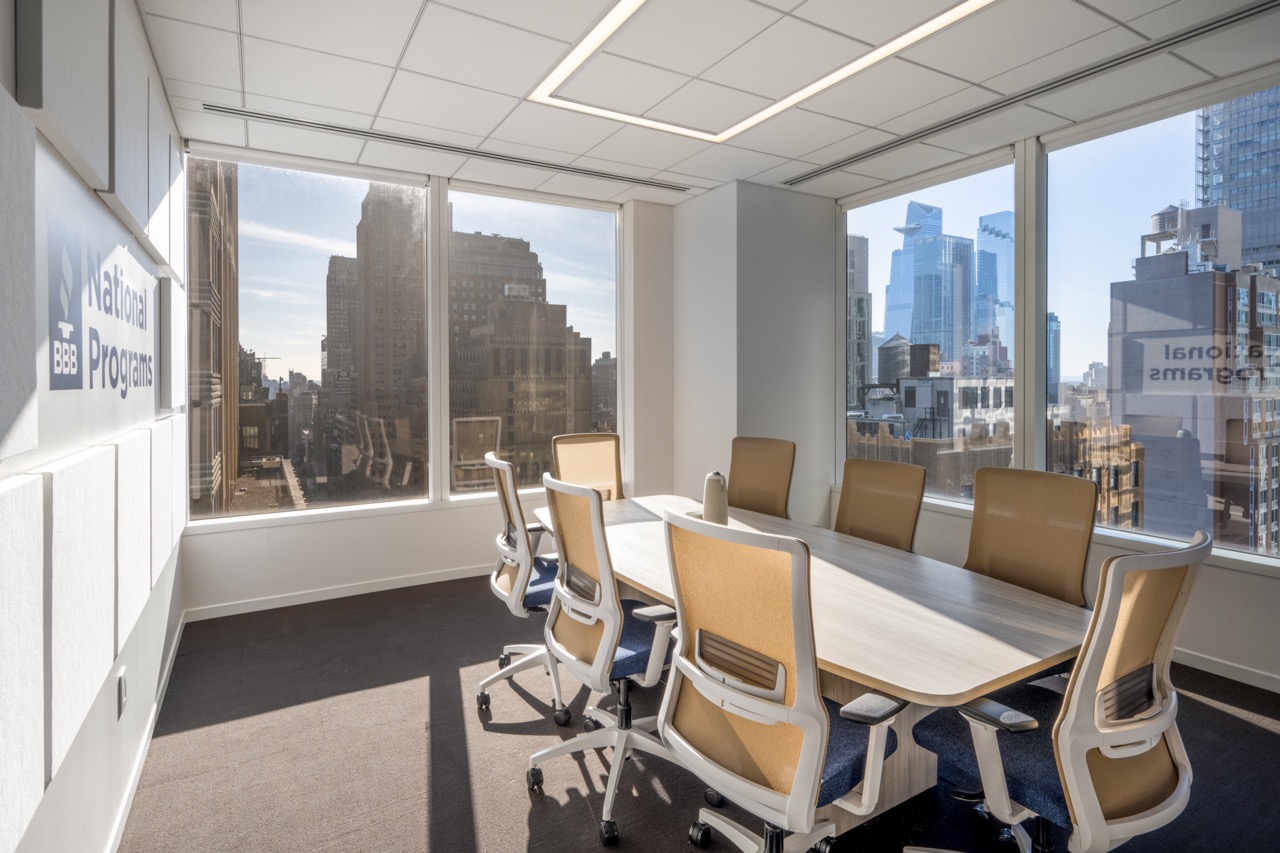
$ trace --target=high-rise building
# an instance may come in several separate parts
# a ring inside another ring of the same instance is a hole
[[[1061,323],[1057,314],[1053,312],[1048,312],[1046,325],[1047,391],[1047,402],[1051,405],[1056,405],[1059,401],[1059,388],[1061,381]]]
[[[848,234],[846,247],[847,281],[846,378],[846,403],[849,410],[860,409],[863,403],[863,390],[872,380],[872,362],[873,358],[871,334],[872,299],[869,289],[869,250],[868,237]]]
[[[980,216],[976,244],[974,302],[972,339],[981,342],[984,336],[998,339],[1006,354],[1005,358],[1011,363],[1014,343],[1013,318],[1015,249],[1014,244],[1014,215],[1011,210]]]
[[[240,358],[238,316],[238,189],[236,164],[193,158],[188,162],[188,229],[189,355],[190,361],[189,416],[191,517],[223,514],[228,508],[235,493],[239,462],[239,376]]]
[[[974,241],[967,238],[940,234],[915,238],[913,249],[914,283],[911,341],[915,344],[937,343],[943,361],[957,361],[963,357],[965,345],[972,336],[972,304]]]
[[[1280,125],[1280,86],[1260,91],[1201,109],[1198,114],[1197,168],[1197,196],[1200,207],[1224,205],[1243,213],[1241,252],[1244,264],[1255,264],[1274,275],[1280,275],[1280,183],[1265,176],[1280,174],[1280,138],[1276,130]]]
[[[468,335],[472,327],[488,324],[488,307],[504,298],[506,286],[514,284],[527,286],[532,299],[546,301],[546,283],[540,261],[527,240],[494,234],[452,232],[449,243],[450,275],[449,321],[451,346]]]
[[[915,295],[914,264],[914,247],[918,239],[942,234],[942,208],[910,200],[907,208],[905,224],[894,229],[903,235],[903,248],[893,250],[891,261],[890,280],[885,293],[885,309],[883,333],[887,342],[897,333],[908,338],[912,336],[913,308]]]
[[[322,473],[341,472],[341,453],[344,445],[358,444],[349,426],[354,423],[356,382],[355,357],[356,348],[355,337],[358,312],[358,265],[355,258],[332,256],[329,261],[326,283],[326,334],[323,342],[321,387],[317,424],[316,460],[322,467]]]
[[[552,471],[551,440],[556,434],[591,431],[592,425],[592,389],[591,342],[567,323],[567,306],[547,303],[544,297],[536,296],[528,285],[508,285],[505,296],[485,308],[486,324],[476,326],[457,342],[456,357],[451,367],[450,396],[454,417],[496,417],[502,420],[501,446],[515,468],[518,485],[536,485],[544,472]]]
[[[592,364],[591,375],[592,419],[592,431],[603,432],[617,432],[617,357],[606,351]]]

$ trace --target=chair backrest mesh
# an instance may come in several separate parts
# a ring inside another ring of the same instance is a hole
[[[733,439],[730,470],[727,487],[727,502],[729,506],[785,518],[789,517],[787,508],[795,457],[795,442],[781,439],[739,436]]]
[[[1059,474],[1021,469],[982,468],[976,473],[973,518],[966,568],[1077,605],[1086,604],[1083,583],[1096,510],[1097,487],[1091,480]]]
[[[519,560],[522,553],[532,559],[531,549],[521,507],[512,480],[510,463],[498,459],[492,454],[486,454],[485,459],[492,473],[503,521],[502,537],[511,552],[503,554],[502,566],[498,568],[494,578],[495,585],[508,595],[516,594],[523,595],[524,590],[517,590],[520,572]]]
[[[574,484],[589,486],[600,491],[604,500],[618,500],[623,498],[619,436],[614,433],[578,433],[553,436],[553,462],[556,479]]]
[[[602,519],[592,519],[592,505],[588,498],[567,493],[548,486],[547,491],[548,504],[554,521],[560,564],[557,586],[562,586],[586,604],[592,604],[593,593],[599,592],[599,606],[620,614],[621,607],[610,565],[601,565],[597,557],[595,525],[603,525]],[[557,641],[576,659],[589,666],[604,652],[611,660],[617,637],[611,638],[608,649],[601,648],[606,641],[603,623],[585,624],[555,610],[549,617],[549,629]]]
[[[816,664],[809,613],[807,562],[803,601],[795,601],[790,553],[728,542],[674,526],[670,527],[670,554],[681,636],[685,638],[679,655],[696,668],[700,634],[708,650],[723,650],[725,642],[754,653],[757,662],[774,661],[782,665],[784,686],[779,704],[786,709],[794,708],[799,693],[817,694]],[[797,763],[805,740],[801,728],[784,722],[770,725],[731,713],[704,697],[689,680],[681,688],[670,724],[686,741],[708,759],[732,773],[785,795],[795,786]],[[797,666],[798,655],[806,655],[813,665],[807,668]],[[803,617],[797,624],[796,609],[803,608]]]
[[[910,552],[925,487],[925,469],[920,466],[890,461],[850,458],[845,461],[840,500],[833,529],[838,532]]]

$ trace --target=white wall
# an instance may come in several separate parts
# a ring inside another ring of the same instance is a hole
[[[15,49],[14,31],[15,25],[15,0],[0,0],[0,88],[4,89],[12,96],[16,90]]]
[[[621,321],[620,388],[622,418],[620,426],[624,444],[624,481],[629,494],[661,494],[673,491],[674,415],[672,389],[675,373],[673,342],[674,209],[669,206],[634,200],[625,205],[623,215]]]

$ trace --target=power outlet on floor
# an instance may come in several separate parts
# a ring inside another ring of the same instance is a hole
[[[123,714],[128,700],[127,686],[126,667],[121,667],[117,672],[117,714],[118,720]]]

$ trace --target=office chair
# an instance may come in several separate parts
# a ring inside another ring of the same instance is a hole
[[[924,493],[926,470],[921,466],[889,461],[850,458],[845,461],[840,499],[833,529],[838,532],[906,551],[911,550],[919,512]]]
[[[492,472],[494,485],[503,519],[503,528],[495,540],[499,559],[490,579],[491,590],[504,602],[513,615],[526,619],[534,611],[545,611],[551,602],[553,584],[558,567],[555,557],[537,557],[537,550],[544,528],[538,523],[526,524],[515,485],[513,466],[490,451],[483,459]],[[541,667],[547,672],[552,682],[554,719],[559,726],[567,725],[571,717],[562,700],[556,660],[544,645],[526,644],[505,645],[498,661],[499,670],[482,680],[476,697],[478,710],[489,709],[490,699],[487,689],[496,682],[507,679],[524,670]],[[513,664],[511,655],[522,655],[521,659]]]
[[[768,853],[814,849],[827,853],[835,841],[832,821],[815,821],[815,809],[832,803],[858,814],[869,814],[876,805],[884,759],[896,749],[896,736],[887,726],[907,703],[868,693],[843,708],[820,695],[811,612],[808,545],[797,539],[735,529],[668,512],[664,518],[677,614],[677,646],[658,718],[658,731],[674,759],[733,802],[765,821],[763,836],[756,836],[718,812],[703,808],[688,832],[690,843],[706,848],[714,829],[740,850]]]
[[[588,485],[600,491],[604,500],[619,500],[624,498],[620,454],[620,436],[615,433],[577,433],[554,436],[552,440],[553,465],[555,478],[564,482],[580,485]]]
[[[1020,469],[986,467],[976,472],[972,526],[966,568],[1073,604],[1085,606],[1084,577],[1096,510],[1097,487],[1091,480],[1060,474]]]
[[[1178,700],[1169,676],[1170,660],[1198,565],[1211,554],[1212,538],[1200,531],[1188,547],[1163,553],[1111,557],[1102,568],[1099,596],[1081,651],[1062,692],[1034,683],[1018,683],[957,709],[961,712],[939,711],[918,722],[913,732],[918,743],[938,753],[940,762],[981,777],[990,814],[1011,827],[1021,853],[1030,853],[1033,844],[1022,822],[1034,817],[1043,843],[1047,821],[1071,830],[1069,850],[1078,853],[1110,850],[1137,835],[1161,828],[1179,815],[1188,801],[1192,772],[1176,723]],[[924,848],[907,848],[908,853],[924,853]]]
[[[730,469],[727,487],[727,501],[729,506],[789,519],[787,508],[795,455],[795,442],[781,439],[738,436],[733,438]]]
[[[658,683],[669,656],[669,642],[674,623],[674,610],[664,605],[646,607],[642,602],[620,599],[605,539],[600,492],[589,486],[574,485],[543,475],[559,549],[561,568],[553,583],[553,597],[544,630],[547,648],[573,675],[594,691],[612,690],[617,696],[616,715],[589,706],[583,734],[531,755],[526,780],[530,791],[541,786],[544,775],[539,765],[556,756],[598,748],[613,748],[599,830],[604,847],[617,844],[618,830],[611,811],[628,751],[639,750],[667,758],[669,753],[655,735],[655,717],[633,720],[628,688],[633,681],[645,687]]]

